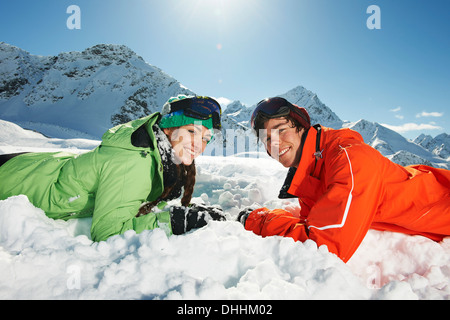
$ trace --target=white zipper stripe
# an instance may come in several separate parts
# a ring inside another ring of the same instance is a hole
[[[354,187],[354,179],[351,161],[350,160],[346,149],[341,146],[340,146],[343,151],[344,149],[345,154],[346,154],[349,165],[352,183],[352,186],[349,194],[348,197],[346,205],[342,222],[339,224],[324,226],[325,227],[308,226],[308,229],[313,228],[315,228],[319,230],[324,230],[336,228],[342,228],[345,224],[348,214],[352,200],[352,194]]]

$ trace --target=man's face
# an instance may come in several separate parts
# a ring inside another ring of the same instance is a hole
[[[300,144],[301,146],[301,139],[304,132],[304,128],[297,132],[297,128],[289,121],[284,118],[275,118],[273,119],[269,119],[265,124],[264,130],[260,130],[260,138],[270,156],[278,161],[285,167],[298,167],[300,161],[301,153]]]

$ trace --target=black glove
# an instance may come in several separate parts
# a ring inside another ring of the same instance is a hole
[[[248,207],[247,207],[239,213],[236,220],[243,224],[245,228],[245,225],[246,221],[251,212],[255,210],[255,209]]]
[[[223,212],[220,208],[212,207],[208,207],[200,205],[192,205],[191,207],[175,206],[171,207],[170,211],[172,230],[173,234],[180,235],[193,229],[200,228],[206,225],[208,221],[212,220],[217,221],[225,221],[226,219]]]

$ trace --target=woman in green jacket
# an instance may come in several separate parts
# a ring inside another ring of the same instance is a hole
[[[189,207],[195,182],[195,166],[194,159],[203,152],[207,144],[212,138],[214,129],[220,129],[221,107],[214,99],[207,97],[178,96],[170,99],[164,106],[162,111],[112,128],[103,135],[101,144],[95,150],[79,155],[64,152],[48,153],[30,153],[0,156],[0,201],[12,196],[23,194],[37,207],[41,208],[49,218],[64,220],[92,216],[91,237],[93,241],[102,241],[114,235],[121,234],[128,230],[134,230],[139,233],[145,230],[166,226],[171,233],[179,234],[205,225],[207,220],[225,220],[220,210],[198,206]],[[173,207],[168,211],[163,210],[165,201],[178,198],[181,194],[183,188],[184,192],[181,202],[183,207]]]

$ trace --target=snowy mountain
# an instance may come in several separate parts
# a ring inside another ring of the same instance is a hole
[[[279,95],[292,103],[306,108],[310,116],[312,125],[318,123],[324,126],[334,128],[336,129],[341,128],[344,122],[328,107],[322,103],[316,94],[308,90],[301,86],[299,86],[283,94]]]
[[[283,94],[277,95],[284,98],[294,104],[305,107],[310,115],[312,124],[319,123],[327,127],[338,128],[342,127],[343,121],[328,107],[320,101],[316,94],[301,86],[299,86]],[[248,108],[239,101],[234,101],[228,105],[224,113],[225,114],[234,121],[247,128],[250,128],[250,118],[252,113],[256,106],[256,104]]]
[[[342,126],[359,132],[361,134],[365,142],[396,163],[403,165],[403,166],[415,164],[423,164],[438,167],[448,168],[450,163],[447,159],[442,158],[426,149],[422,146],[405,138],[396,132],[385,127],[375,122],[371,122],[366,120],[360,120],[354,123],[346,123]]]
[[[28,128],[37,130],[49,135],[58,131],[52,129],[62,127],[81,132],[85,135],[98,138],[111,126],[137,118],[159,110],[169,97],[179,94],[194,94],[159,68],[150,65],[128,48],[121,45],[97,45],[80,52],[62,53],[54,57],[45,57],[35,56],[5,43],[0,43],[0,118],[11,121]],[[58,137],[65,138],[72,136]]]
[[[55,138],[82,138],[98,140],[106,130],[115,125],[159,111],[167,99],[178,94],[196,94],[158,68],[149,64],[126,46],[100,44],[79,52],[65,52],[53,57],[45,57],[32,55],[21,49],[0,41],[0,119],[6,120]],[[303,106],[309,111],[312,122],[337,129],[343,127],[351,128],[361,133],[367,143],[379,150],[382,154],[403,165],[420,163],[449,168],[450,143],[448,134],[443,134],[437,137],[421,136],[413,142],[406,139],[397,133],[376,123],[363,120],[353,123],[344,122],[312,92],[301,86],[279,95],[295,104]],[[258,155],[265,152],[250,129],[249,119],[256,105],[248,107],[236,100],[225,106],[222,119],[223,129],[208,147],[204,154],[211,155],[254,154]]]
[[[434,154],[440,157],[445,159],[450,157],[450,135],[443,133],[433,138],[429,135],[422,134],[415,139],[414,142],[423,147]]]

